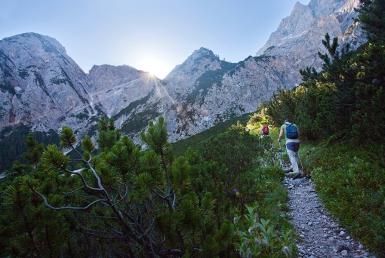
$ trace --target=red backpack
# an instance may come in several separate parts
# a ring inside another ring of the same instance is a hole
[[[265,135],[269,134],[269,130],[268,125],[264,125],[262,129],[263,134],[267,134]]]

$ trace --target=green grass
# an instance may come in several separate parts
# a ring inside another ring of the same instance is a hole
[[[226,131],[231,125],[236,124],[237,124],[237,121],[244,125],[249,121],[250,117],[251,114],[245,114],[241,116],[233,118],[227,121],[219,123],[207,130],[185,139],[179,141],[172,144],[174,151],[174,152],[176,156],[180,156],[184,154],[186,150],[190,147],[194,149],[197,149],[202,141],[206,140],[211,137],[217,135]]]

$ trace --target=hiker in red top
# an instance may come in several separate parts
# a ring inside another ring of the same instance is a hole
[[[263,125],[263,126],[261,130],[262,134],[265,135],[269,135],[269,128],[267,124]]]

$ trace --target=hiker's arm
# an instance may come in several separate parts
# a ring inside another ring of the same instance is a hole
[[[280,141],[283,136],[284,131],[281,129],[278,137],[278,141]]]

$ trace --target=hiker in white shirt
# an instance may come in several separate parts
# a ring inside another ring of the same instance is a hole
[[[299,132],[298,127],[294,124],[291,123],[289,119],[286,119],[280,129],[280,132],[278,138],[279,143],[284,135],[286,139],[286,149],[291,163],[293,168],[293,174],[297,174],[296,175],[300,174],[300,172],[298,164],[298,153],[300,145],[299,136]]]

